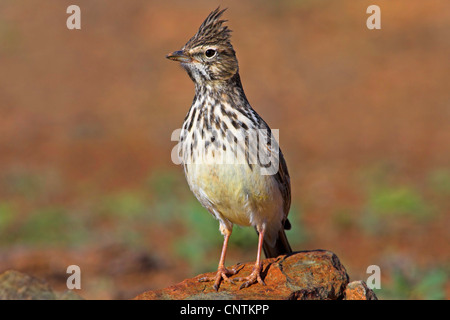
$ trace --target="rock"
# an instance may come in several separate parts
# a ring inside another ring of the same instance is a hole
[[[1,274],[0,275],[0,300],[77,300],[82,298],[73,292],[68,290],[62,293],[54,292],[48,283],[42,280],[14,270],[8,270]]]
[[[274,299],[287,299],[308,300],[329,299],[333,300],[344,299],[349,278],[344,267],[336,255],[330,251],[320,250],[304,251],[263,260],[263,276],[266,286],[258,284],[239,290],[239,284],[230,284],[226,282],[222,282],[218,292],[214,290],[211,282],[199,282],[198,278],[214,276],[215,272],[208,273],[200,275],[164,289],[149,291],[143,293],[134,298],[138,300],[151,300],[162,299],[167,300],[178,299],[230,299],[234,300],[247,299],[253,300]],[[239,269],[237,277],[249,275],[255,262],[229,267]],[[350,293],[348,297],[356,297]]]
[[[211,300],[217,299],[224,300],[253,300],[276,299],[309,300],[329,299],[334,300],[344,299],[349,300],[377,300],[376,294],[362,281],[354,281],[349,284],[349,278],[344,267],[333,252],[321,250],[304,251],[269,259],[263,260],[263,272],[262,276],[267,286],[256,284],[239,291],[239,282],[233,285],[226,282],[222,283],[218,292],[214,290],[211,282],[198,282],[200,278],[214,276],[215,272],[208,273],[200,275],[164,289],[149,291],[143,293],[134,298],[138,300],[158,300],[162,299],[169,300],[180,299]],[[73,300],[82,298],[72,291],[68,290],[61,293],[55,292],[48,283],[40,279],[12,270],[0,274],[0,300]],[[231,278],[249,275],[252,270],[254,262],[229,267],[239,270],[238,274]]]
[[[348,284],[346,289],[345,292],[345,299],[348,300],[378,300],[378,299],[373,291],[369,288],[368,287],[364,281],[358,280],[360,281],[354,281]]]

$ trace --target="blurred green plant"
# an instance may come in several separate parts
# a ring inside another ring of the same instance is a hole
[[[2,176],[2,186],[8,194],[16,196],[21,196],[25,197],[29,199],[37,197],[39,193],[42,188],[42,180],[39,175],[33,173],[26,170],[21,170],[17,169],[7,173]]]
[[[336,210],[335,210],[332,216],[332,221],[334,226],[336,226],[339,230],[344,231],[346,231],[350,229],[355,226],[355,222],[352,214],[351,213],[351,209],[347,208],[340,208]]]
[[[58,171],[50,168],[45,168],[36,172],[30,169],[18,166],[0,173],[0,193],[4,196],[18,200],[30,202],[36,201],[41,205],[45,202],[54,197],[58,197],[65,189]]]
[[[364,230],[372,234],[387,233],[391,231],[396,231],[395,227],[403,219],[421,223],[429,221],[434,217],[437,210],[435,204],[430,203],[425,197],[421,191],[413,185],[409,185],[402,183],[396,182],[397,170],[394,165],[387,163],[380,163],[362,171],[360,182],[362,182],[366,200],[361,216],[360,223]]]
[[[6,202],[2,202],[4,203],[0,203],[0,235],[2,234],[6,234],[6,233],[11,225],[12,225],[14,221],[15,213],[13,207],[10,203]],[[1,235],[0,238],[1,240]]]
[[[31,212],[25,217],[21,219],[13,219],[17,217],[10,212],[6,211],[9,218],[5,219],[3,215],[2,222],[8,221],[7,227],[15,229],[0,233],[0,244],[4,245],[13,244],[23,244],[33,246],[74,246],[86,243],[89,239],[87,230],[83,225],[81,221],[68,214],[64,208],[52,206],[39,208]],[[1,213],[5,213],[4,208]]]
[[[8,193],[14,195],[11,201],[0,203],[0,245],[26,245],[31,247],[42,246],[52,247],[57,246],[73,246],[114,241],[126,246],[160,246],[164,250],[166,245],[174,250],[168,254],[173,254],[187,261],[195,273],[213,270],[218,262],[210,256],[219,256],[223,238],[219,231],[219,223],[194,197],[180,172],[159,170],[152,173],[141,186],[112,192],[105,194],[92,191],[92,198],[84,199],[83,203],[70,204],[41,199],[42,190],[46,185],[40,177],[34,174],[20,171],[8,176]],[[256,252],[257,242],[257,234],[253,228],[235,226],[229,245],[234,248]],[[297,206],[293,204],[289,217],[293,229],[286,232],[294,250],[300,250],[299,246],[307,237],[301,221],[301,213]],[[165,237],[171,241],[166,244],[156,242],[149,244],[150,239],[158,238],[158,234],[148,237],[148,230],[164,229]]]
[[[147,180],[147,184],[155,196],[162,198],[169,196],[172,194],[176,193],[176,194],[180,193],[180,189],[182,189],[180,183],[180,176],[176,172],[172,171],[156,171],[151,174]]]
[[[440,268],[433,268],[429,270],[418,270],[417,268],[413,268],[407,271],[401,268],[394,268],[390,274],[390,280],[388,285],[382,285],[382,289],[376,292],[380,299],[411,299],[434,300],[441,300],[445,299],[445,286],[447,281],[448,281],[446,272]]]
[[[20,44],[20,33],[18,28],[12,23],[8,22],[5,20],[0,20],[0,43],[2,43],[0,50],[3,54],[7,53],[11,53],[15,52],[18,48]]]
[[[132,220],[147,216],[149,208],[148,203],[144,198],[139,191],[127,190],[118,193],[106,196],[102,199],[101,204],[101,212],[105,212],[110,215],[112,215],[120,219]]]
[[[292,226],[291,230],[286,231],[287,236],[293,250],[295,251],[304,250],[300,246],[308,240],[309,236],[302,220],[302,211],[298,204],[294,202],[291,206],[288,218]]]
[[[368,198],[368,206],[376,215],[383,216],[397,216],[401,215],[408,216],[412,216],[420,219],[428,216],[432,211],[431,207],[418,192],[411,187],[407,186],[380,186],[370,191]]]
[[[450,169],[445,168],[441,168],[439,169],[433,170],[429,175],[428,181],[431,188],[434,192],[440,195],[446,196],[450,196]]]
[[[361,224],[364,229],[370,233],[375,234],[382,232],[387,233],[391,231],[395,231],[395,225],[402,219],[409,219],[418,222],[425,222],[430,220],[435,211],[432,205],[428,203],[420,193],[415,189],[409,186],[388,186],[382,185],[370,189],[367,196],[367,203],[361,217]]]
[[[186,182],[182,180],[183,176],[181,172],[167,171],[154,171],[147,180],[147,184],[148,192],[151,196],[151,213],[153,217],[157,222],[165,224],[172,223],[184,217],[183,216],[185,202],[190,198],[188,196],[190,192]]]
[[[214,268],[215,261],[207,258],[209,253],[213,250],[220,248],[223,239],[218,229],[218,223],[196,200],[192,200],[185,204],[180,212],[184,216],[182,221],[185,232],[175,239],[173,243],[174,252],[182,258],[187,260],[189,264],[195,273],[208,271]]]

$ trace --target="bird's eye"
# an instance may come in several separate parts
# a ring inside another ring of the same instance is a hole
[[[207,49],[205,52],[205,56],[209,58],[213,57],[216,54],[216,50],[212,49]]]

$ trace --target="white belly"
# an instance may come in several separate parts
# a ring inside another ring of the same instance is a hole
[[[275,179],[271,176],[261,175],[258,168],[255,164],[252,169],[246,164],[186,164],[185,168],[188,171],[186,176],[189,186],[202,205],[206,208],[220,220],[243,226],[261,226],[266,223],[277,230],[281,227],[281,222],[284,216],[283,209],[283,200]]]

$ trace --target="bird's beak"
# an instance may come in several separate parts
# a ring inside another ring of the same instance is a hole
[[[166,55],[166,59],[167,58],[174,61],[183,62],[190,62],[193,60],[188,56],[181,50],[179,51],[172,52]]]

